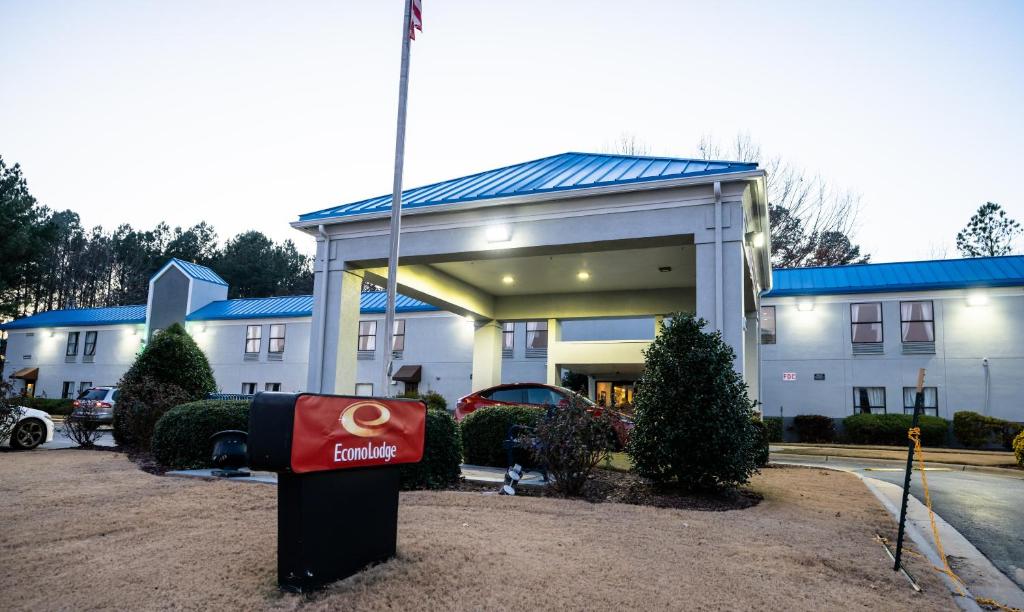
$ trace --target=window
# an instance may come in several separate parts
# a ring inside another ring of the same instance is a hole
[[[521,388],[506,388],[493,391],[487,396],[487,398],[495,401],[519,404],[526,403],[526,390]]]
[[[87,331],[85,337],[83,355],[89,357],[94,356],[96,347],[97,337],[97,331]]]
[[[69,332],[68,337],[66,351],[66,356],[76,356],[78,352],[79,336],[81,332]]]
[[[83,393],[89,389],[94,385],[91,381],[83,381],[85,382],[80,382],[79,387],[79,393]]]
[[[853,387],[854,413],[873,414],[883,414],[886,412],[885,391],[885,387]]]
[[[776,344],[776,313],[775,306],[763,306],[760,310],[760,344]]]
[[[357,383],[355,386],[355,395],[360,396],[368,397],[373,395],[373,383]]]
[[[246,395],[254,395],[256,392],[256,388],[257,384],[254,382],[243,382],[241,386],[241,394]]]
[[[393,330],[392,351],[397,352],[401,352],[404,350],[406,327],[406,320],[395,320]]]
[[[268,382],[265,385],[265,391],[272,392],[279,392],[281,389],[281,383],[277,382],[274,383]]]
[[[280,354],[284,352],[285,344],[285,338],[286,326],[283,324],[275,324],[270,325],[269,348],[269,353]]]
[[[246,329],[245,352],[247,354],[259,354],[261,346],[262,325],[248,325]]]
[[[533,349],[546,349],[548,345],[548,325],[547,321],[539,321],[535,322],[527,322],[527,347]]]
[[[550,390],[543,387],[532,387],[526,389],[527,395],[527,403],[541,405],[558,405],[564,398]]]
[[[74,391],[74,381],[64,381],[62,385],[62,389],[61,396],[62,399],[70,399]]]
[[[880,302],[858,303],[851,304],[851,337],[853,343],[881,343],[883,339],[882,306]]]
[[[923,387],[922,391],[923,395],[923,410],[922,414],[937,416],[937,387]],[[916,387],[903,387],[904,405],[904,413],[912,415],[914,411],[916,398]]]
[[[502,331],[503,336],[502,341],[502,348],[504,352],[512,353],[514,346],[514,334],[515,322],[503,322]]]
[[[358,333],[358,351],[375,351],[375,342],[377,323],[376,321],[360,321]]]
[[[929,301],[900,302],[902,335],[902,341],[906,343],[919,342],[934,342],[934,325],[933,302]]]

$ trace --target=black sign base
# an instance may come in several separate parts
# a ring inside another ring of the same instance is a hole
[[[396,554],[397,518],[399,495],[399,468],[388,466],[302,474],[278,473],[278,582],[281,589],[292,592],[306,592],[355,574],[370,565],[388,560]]]

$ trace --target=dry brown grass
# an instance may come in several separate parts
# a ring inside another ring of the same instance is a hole
[[[310,597],[280,594],[275,587],[276,492],[273,487],[155,476],[140,471],[118,453],[68,450],[0,454],[0,514],[9,528],[0,533],[0,606],[7,610],[79,609],[395,609],[579,609],[814,610],[837,609],[954,609],[954,604],[931,572],[919,565],[912,567],[925,585],[925,594],[916,596],[901,577],[891,571],[883,549],[871,539],[876,530],[893,538],[894,523],[856,477],[838,473],[796,468],[767,470],[752,483],[766,498],[759,506],[742,511],[702,512],[536,498],[511,498],[464,492],[419,492],[402,494],[398,558]]]
[[[877,446],[869,447],[845,446],[806,446],[785,444],[773,445],[780,449],[778,453],[812,456],[823,456],[899,460],[906,460],[907,448]],[[1018,468],[1013,452],[993,451],[976,451],[952,449],[923,448],[926,463],[949,464],[1009,468]]]

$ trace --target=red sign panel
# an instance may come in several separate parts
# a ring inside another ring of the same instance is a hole
[[[410,400],[312,395],[301,395],[296,399],[291,456],[292,472],[301,473],[361,467],[415,463],[423,458],[426,407],[422,402]]]

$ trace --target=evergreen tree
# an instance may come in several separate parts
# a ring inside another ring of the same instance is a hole
[[[971,218],[967,225],[957,234],[956,245],[962,256],[970,258],[976,257],[1009,255],[1013,252],[1013,241],[1022,231],[1020,224],[1015,220],[1009,217],[999,204],[991,202],[985,202]]]

